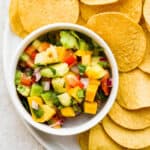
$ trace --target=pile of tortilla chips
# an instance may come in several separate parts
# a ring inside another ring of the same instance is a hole
[[[107,117],[105,117],[103,121],[88,131],[79,135],[78,139],[82,150],[120,150],[133,149],[150,150],[150,0],[77,0],[11,0],[9,12],[10,22],[12,31],[21,37],[24,37],[39,27],[57,22],[67,22],[79,24],[87,27],[91,29],[101,36],[108,44],[112,51],[116,59],[120,73],[118,94],[115,102]]]

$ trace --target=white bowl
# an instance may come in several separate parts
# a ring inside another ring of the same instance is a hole
[[[35,31],[28,36],[20,43],[19,44],[18,42],[19,46],[13,58],[13,60],[11,66],[10,74],[11,74],[10,80],[9,82],[11,99],[16,109],[20,115],[25,120],[31,125],[37,129],[46,133],[51,134],[62,136],[73,135],[83,132],[89,129],[95,125],[99,122],[106,116],[113,104],[115,100],[118,88],[118,70],[116,62],[114,57],[110,49],[107,44],[106,44],[102,38],[92,31],[82,26],[77,25],[68,23],[55,23],[57,24],[53,24],[45,26]],[[41,124],[34,121],[32,119],[31,115],[26,111],[24,107],[21,103],[16,91],[16,89],[14,81],[16,68],[19,58],[21,54],[24,50],[32,41],[38,37],[43,34],[52,31],[59,30],[62,29],[68,29],[77,31],[82,33],[90,37],[105,49],[105,53],[109,61],[111,68],[112,74],[113,86],[109,97],[105,104],[102,107],[97,113],[95,116],[90,117],[87,115],[82,115],[79,117],[72,119],[68,120],[65,126],[59,129],[50,128],[48,125]]]

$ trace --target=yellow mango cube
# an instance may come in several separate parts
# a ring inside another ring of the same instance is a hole
[[[82,57],[82,64],[85,65],[90,65],[91,63],[91,54],[87,54],[83,56]]]
[[[95,102],[90,103],[88,102],[84,102],[84,113],[91,114],[96,114],[97,110],[97,103]]]
[[[93,102],[95,98],[96,94],[97,91],[100,84],[100,81],[96,80],[90,80],[88,87],[87,87],[85,100],[89,102]]]
[[[66,53],[67,55],[67,50],[63,47],[56,47],[57,53],[60,61],[63,61],[65,57]]]
[[[75,113],[72,107],[66,107],[61,109],[61,114],[65,117],[75,117]]]

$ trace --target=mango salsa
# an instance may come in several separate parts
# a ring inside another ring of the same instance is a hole
[[[65,28],[67,29],[60,29],[53,31],[47,31],[47,33],[41,35],[29,43],[20,56],[18,61],[15,78],[14,82],[16,86],[16,90],[21,102],[32,118],[36,122],[44,124],[52,128],[61,128],[68,118],[73,117],[69,120],[71,120],[80,115],[87,113],[87,114],[96,115],[98,105],[106,101],[111,92],[112,84],[111,66],[107,57],[105,54],[105,49],[101,45],[85,34],[81,33],[77,31]]]
[[[88,102],[84,102],[84,113],[91,114],[96,114],[97,110],[97,103],[95,102],[90,103]]]

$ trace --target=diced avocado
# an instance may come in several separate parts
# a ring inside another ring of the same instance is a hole
[[[17,90],[20,95],[21,93],[21,95],[26,97],[29,96],[30,92],[30,88],[27,86],[22,85],[18,85]]]
[[[65,86],[64,88],[65,84],[65,79],[63,78],[56,78],[52,79],[52,85],[55,91],[59,93],[62,93],[66,91]]]
[[[32,108],[32,111],[36,117],[36,118],[40,118],[44,115],[44,111],[43,110],[39,105],[37,110]]]
[[[41,96],[41,95],[43,92],[43,87],[38,84],[33,84],[31,88],[30,96]]]
[[[80,89],[77,91],[77,95],[79,99],[83,99],[85,96],[85,91],[82,89]]]
[[[53,65],[50,67],[56,70],[56,77],[62,77],[69,71],[69,67],[68,66],[66,63],[58,63],[60,64]]]
[[[52,78],[55,77],[56,72],[55,69],[48,67],[50,68],[46,67],[48,68],[43,68],[40,72],[42,77]]]
[[[77,34],[76,32],[71,30],[70,32],[69,30],[70,34],[72,34],[76,39],[80,40],[80,38]]]
[[[34,63],[38,65],[46,65],[51,63],[52,61],[48,55],[47,52],[43,51],[45,52],[41,52],[36,55]]]
[[[82,111],[81,107],[79,105],[75,104],[73,106],[73,110],[78,113],[81,113]]]
[[[91,65],[97,65],[100,61],[100,57],[98,56],[94,56],[96,57],[92,57],[91,61]]]
[[[48,106],[52,107],[53,106],[53,102],[51,96],[52,95],[51,92],[46,92],[42,94],[41,95],[41,96],[44,101]]]
[[[101,78],[107,73],[106,70],[104,70],[101,66],[97,64],[98,65],[89,66],[86,68],[86,72],[85,72],[88,77],[92,79],[100,79]]]
[[[15,76],[15,84],[18,85],[20,84],[21,78],[23,74],[21,71],[17,70]]]
[[[41,94],[42,97],[45,102],[45,103],[49,104],[48,103],[52,103],[50,102],[47,101],[52,101],[53,106],[54,105],[57,106],[61,105],[60,104],[59,100],[55,92],[51,91],[47,92],[43,94]],[[49,100],[49,98],[50,98],[50,99]]]
[[[23,61],[27,62],[30,58],[26,53],[23,53],[20,58],[21,61]]]
[[[80,39],[79,42],[79,49],[82,50],[88,50],[89,49],[89,45],[82,39]]]
[[[79,49],[79,45],[77,39],[69,32],[71,31],[61,31],[60,34],[60,41],[63,46],[68,49],[70,48]]]
[[[39,46],[40,48],[41,42],[39,40],[35,40],[34,42],[33,40],[32,46],[36,49],[38,50]]]
[[[60,102],[63,106],[70,106],[71,104],[71,97],[68,93],[64,93],[60,95],[59,94],[58,98]]]
[[[52,46],[45,51],[43,51],[37,54],[35,58],[35,62],[34,63],[38,65],[46,65],[55,63],[59,62],[59,59],[56,48],[55,46]]]

